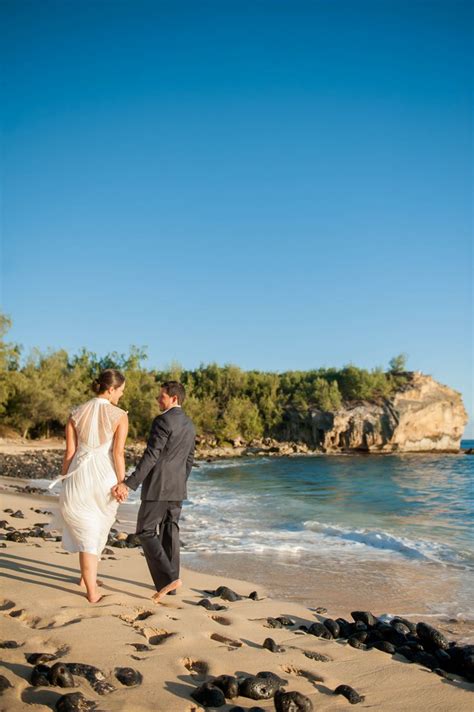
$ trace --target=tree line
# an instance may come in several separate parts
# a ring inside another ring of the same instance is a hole
[[[278,438],[288,408],[304,412],[313,407],[325,411],[334,411],[346,404],[358,401],[380,401],[394,393],[408,378],[405,369],[406,356],[402,354],[392,359],[387,370],[380,368],[366,370],[350,364],[340,369],[322,368],[304,371],[264,372],[255,370],[245,371],[234,365],[201,364],[198,368],[187,370],[175,363],[162,370],[145,368],[146,351],[132,346],[127,354],[111,353],[101,357],[85,349],[71,356],[66,350],[47,351],[33,350],[26,358],[22,358],[20,345],[7,342],[5,337],[11,325],[10,319],[0,313],[0,416],[3,423],[25,437],[47,437],[61,433],[72,408],[91,396],[90,383],[104,368],[118,368],[126,377],[126,387],[120,406],[129,411],[130,438],[143,438],[147,436],[151,421],[158,412],[156,401],[160,383],[172,379],[180,380],[188,392],[184,408],[194,422],[199,436],[211,442],[221,443],[232,442],[239,438],[246,442],[265,437]]]

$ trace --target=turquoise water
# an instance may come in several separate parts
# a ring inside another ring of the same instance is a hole
[[[304,585],[307,598],[323,571],[352,572],[346,586],[354,585],[369,592],[395,571],[399,581],[409,582],[415,599],[432,605],[434,610],[474,619],[474,553],[473,549],[474,495],[474,457],[461,453],[457,455],[343,455],[279,458],[240,458],[201,464],[193,469],[188,488],[189,500],[184,503],[181,525],[184,561],[193,568],[212,571],[219,564],[221,573],[232,575],[238,560],[242,575],[251,579],[261,572],[261,583],[274,582],[278,569],[278,595],[295,595],[293,582],[298,581],[298,590]],[[119,511],[121,525],[134,526],[139,496],[137,491]],[[463,447],[474,447],[474,442],[463,442]],[[401,583],[397,595],[405,593]],[[424,582],[416,584],[418,573]]]
[[[462,455],[347,456],[247,459],[207,463],[194,470],[189,488],[189,501],[182,512],[189,550],[195,551],[284,552],[328,553],[356,557],[398,556],[406,559],[444,563],[474,569],[474,558],[472,545],[474,457]]]

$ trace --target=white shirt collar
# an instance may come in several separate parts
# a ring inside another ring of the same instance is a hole
[[[162,415],[166,413],[172,409],[175,408],[180,408],[182,407],[178,404],[170,406],[168,409],[167,409],[160,414]]]

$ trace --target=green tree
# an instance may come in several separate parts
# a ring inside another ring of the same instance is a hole
[[[407,353],[401,353],[392,358],[389,363],[389,371],[392,373],[400,373],[406,371],[406,365],[408,357]]]

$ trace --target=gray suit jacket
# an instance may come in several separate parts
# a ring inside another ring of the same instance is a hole
[[[180,501],[187,498],[187,482],[194,460],[195,436],[195,429],[191,420],[180,407],[174,407],[154,419],[146,449],[134,472],[128,477],[124,481],[127,486],[134,490],[142,483],[141,500],[167,501]]]

